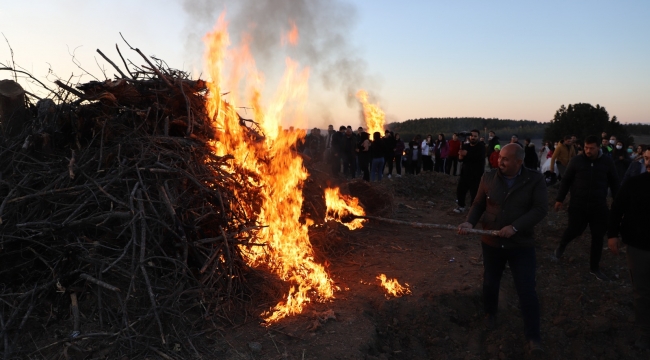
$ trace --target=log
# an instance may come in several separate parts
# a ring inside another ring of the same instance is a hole
[[[358,218],[363,219],[372,220],[398,225],[405,225],[417,228],[438,229],[443,230],[447,230],[458,231],[458,225],[424,223],[403,221],[373,216],[361,216],[351,215],[345,217],[340,220],[343,222],[348,222],[354,219]],[[465,229],[470,234],[485,235],[494,236],[498,236],[498,230]]]

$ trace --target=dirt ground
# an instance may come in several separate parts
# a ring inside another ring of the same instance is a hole
[[[265,327],[257,319],[226,331],[226,336],[214,336],[220,357],[228,359],[528,359],[523,332],[523,324],[511,275],[507,268],[501,285],[500,308],[497,329],[487,332],[484,326],[481,295],[482,267],[480,260],[480,239],[476,236],[461,236],[449,231],[424,230],[370,221],[363,229],[350,231],[337,224],[313,227],[312,233],[315,239],[329,232],[338,245],[326,255],[330,273],[340,290],[332,302],[311,304],[304,313]],[[631,286],[624,255],[615,256],[605,250],[601,269],[614,280],[608,283],[599,281],[588,274],[589,230],[567,248],[563,262],[555,263],[549,258],[566,224],[566,212],[550,213],[537,227],[538,294],[541,302],[542,335],[547,359],[650,359],[648,353],[633,348],[633,325],[634,317]],[[390,199],[390,204],[383,200],[375,211],[396,219],[431,223],[460,224],[467,214],[454,214],[456,177],[431,173],[384,180],[379,184],[342,183],[342,190],[352,192],[363,190],[375,194],[374,198]],[[376,278],[381,273],[410,286],[412,294],[397,298],[388,298]],[[549,188],[549,207],[552,203],[558,188]],[[312,187],[323,187],[322,181],[313,181]]]

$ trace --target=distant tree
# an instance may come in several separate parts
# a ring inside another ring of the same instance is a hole
[[[605,108],[598,105],[595,107],[585,102],[566,106],[563,105],[557,110],[553,119],[547,127],[544,136],[546,140],[553,141],[557,141],[568,135],[574,135],[579,139],[583,139],[587,136],[592,135],[600,136],[603,131],[610,135],[614,135],[620,140],[627,142],[629,138],[628,133],[624,126],[617,121],[616,115],[610,119],[609,115]]]

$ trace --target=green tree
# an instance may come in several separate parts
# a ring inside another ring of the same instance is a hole
[[[545,130],[545,139],[549,141],[558,141],[568,135],[574,135],[579,139],[583,139],[591,134],[600,137],[603,131],[610,135],[614,135],[619,139],[627,142],[629,138],[628,133],[624,126],[618,122],[615,115],[610,119],[609,115],[605,108],[598,105],[595,107],[585,102],[566,106],[563,105],[557,110],[553,119]]]

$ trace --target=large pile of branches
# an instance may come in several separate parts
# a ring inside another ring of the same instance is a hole
[[[135,48],[147,65],[128,65],[126,74],[105,56],[121,75],[111,80],[97,81],[73,86],[57,80],[58,88],[47,98],[29,104],[29,116],[22,120],[19,131],[0,136],[0,344],[4,358],[109,358],[159,356],[165,358],[196,358],[202,351],[203,337],[239,312],[250,295],[243,278],[248,269],[242,260],[240,245],[258,246],[252,237],[257,225],[249,215],[257,202],[256,189],[249,187],[249,174],[228,166],[229,156],[216,156],[211,145],[217,130],[204,111],[207,92],[204,81],[191,79],[187,73],[169,68],[161,60],[147,58]],[[251,129],[251,138],[260,135]]]

